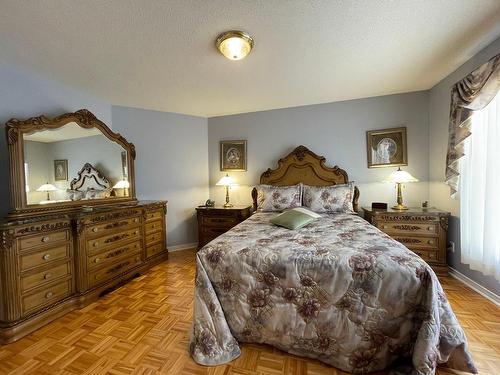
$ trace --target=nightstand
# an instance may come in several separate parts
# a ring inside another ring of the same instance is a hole
[[[250,216],[252,212],[251,210],[252,206],[248,205],[249,206],[236,206],[228,208],[218,207],[209,208],[204,206],[197,207],[198,229],[198,248],[200,248],[220,235],[226,232],[230,229]]]
[[[363,207],[364,214],[364,218],[382,231],[401,243],[424,259],[434,270],[437,273],[446,274],[448,270],[446,260],[446,245],[448,225],[449,212],[442,211],[434,208],[412,208],[403,211],[391,209],[381,210]]]

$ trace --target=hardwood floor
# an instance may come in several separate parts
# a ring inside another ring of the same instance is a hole
[[[178,374],[246,375],[255,374],[264,375],[283,374],[336,375],[345,373],[316,361],[290,355],[267,346],[257,345],[242,345],[242,356],[229,364],[216,367],[203,367],[194,363],[187,352],[188,336],[191,321],[193,282],[195,271],[193,250],[170,253],[170,260],[155,267],[146,275],[136,279],[81,310],[72,312],[18,342],[0,347],[0,374],[155,374],[159,373]],[[466,332],[473,355],[480,374],[500,374],[500,309],[490,302],[451,277],[445,277],[442,282],[454,310]],[[439,368],[437,374],[457,374],[451,370]]]

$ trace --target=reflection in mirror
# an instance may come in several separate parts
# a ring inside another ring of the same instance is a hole
[[[70,123],[56,129],[47,129],[24,134],[24,166],[27,204],[45,204],[79,200],[97,199],[112,197],[128,197],[128,176],[127,153],[122,146],[110,140],[96,128],[86,129],[75,123]]]

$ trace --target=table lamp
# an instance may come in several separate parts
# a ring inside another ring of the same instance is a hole
[[[230,177],[227,173],[226,176],[222,177],[216,184],[216,185],[221,186],[225,186],[226,192],[226,202],[223,207],[226,208],[233,207],[233,206],[230,202],[229,193],[229,189],[231,186],[235,186],[237,185],[232,177]]]
[[[403,204],[402,190],[401,188],[402,184],[412,182],[417,182],[419,179],[414,178],[411,174],[398,168],[399,169],[391,173],[387,182],[396,183],[397,187],[397,204],[391,208],[398,210],[406,210],[409,208]]]
[[[123,196],[125,197],[125,189],[128,189],[130,185],[128,181],[126,180],[119,180],[113,187],[113,189],[122,189]]]
[[[47,181],[47,183],[40,186],[36,191],[41,192],[46,192],[47,194],[47,201],[51,200],[50,199],[49,191],[56,191],[58,190],[54,185],[50,184]]]

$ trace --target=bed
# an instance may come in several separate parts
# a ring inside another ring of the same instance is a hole
[[[229,362],[240,355],[239,342],[264,343],[293,354],[318,359],[339,369],[354,373],[364,373],[391,368],[393,373],[434,374],[438,364],[473,373],[477,373],[468,350],[465,336],[432,269],[418,256],[355,214],[344,213],[325,214],[305,227],[293,231],[275,226],[268,221],[277,213],[257,212],[248,219],[208,244],[198,252],[193,319],[189,349],[194,361],[204,365],[217,365]],[[300,182],[310,185],[327,185],[344,184],[349,181],[347,173],[339,167],[328,168],[325,159],[301,146],[279,161],[277,168],[262,173],[260,183],[287,187]],[[352,206],[357,206],[359,193],[356,189]],[[257,195],[255,191],[251,193],[256,204]]]

